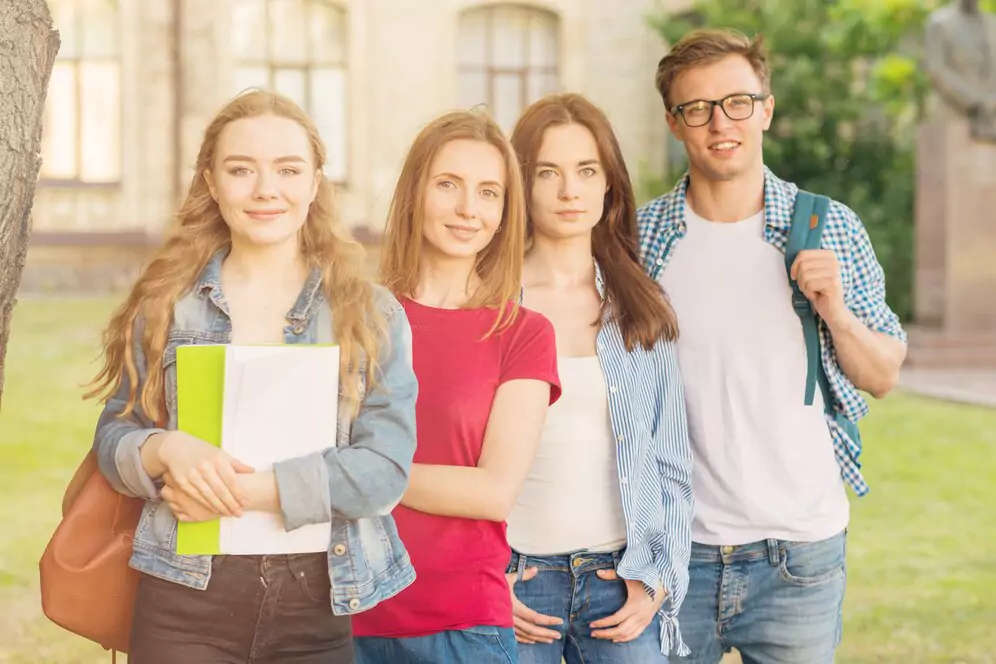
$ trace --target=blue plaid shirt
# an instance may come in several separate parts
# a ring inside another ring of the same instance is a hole
[[[845,304],[870,329],[906,341],[906,336],[898,318],[886,303],[884,275],[865,229],[857,215],[844,205],[834,201],[830,206],[821,247],[834,252],[840,262]],[[642,206],[637,213],[640,250],[645,269],[655,281],[667,266],[677,244],[686,234],[685,207],[689,177],[687,173],[671,192]],[[798,187],[775,176],[769,169],[765,168],[764,183],[764,239],[783,253],[787,243]],[[856,423],[868,413],[867,403],[837,363],[832,337],[822,319],[819,323],[823,364],[830,383],[834,409]],[[827,418],[834,445],[835,455],[846,483],[861,497],[869,491],[860,471],[861,441],[851,440],[831,418]]]

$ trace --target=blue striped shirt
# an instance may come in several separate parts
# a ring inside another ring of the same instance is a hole
[[[690,653],[680,636],[677,614],[689,587],[688,569],[691,545],[692,495],[692,455],[689,441],[682,383],[680,379],[675,343],[660,339],[649,352],[639,345],[631,352],[626,349],[621,330],[611,318],[607,306],[596,340],[596,352],[605,378],[612,431],[617,443],[618,473],[628,543],[617,570],[620,577],[642,581],[650,590],[662,584],[667,595],[661,607],[661,648],[665,655],[675,648],[680,656]],[[604,280],[596,264],[596,283],[600,296],[605,297]]]
[[[896,315],[886,303],[884,274],[877,260],[866,230],[857,215],[842,203],[832,201],[829,210],[820,248],[834,251],[840,265],[845,304],[871,330],[887,334],[905,342],[906,336]],[[640,236],[640,249],[646,271],[656,280],[668,264],[676,246],[686,233],[685,213],[686,195],[689,179],[687,173],[672,191],[646,204],[638,210],[638,229]],[[764,239],[784,254],[786,246],[798,187],[775,176],[769,169],[765,168],[764,183]],[[823,364],[830,384],[834,408],[855,423],[868,414],[868,405],[838,364],[829,329],[821,319],[819,325]],[[869,491],[860,471],[860,441],[851,440],[831,417],[827,417],[836,456],[844,480],[860,497]]]

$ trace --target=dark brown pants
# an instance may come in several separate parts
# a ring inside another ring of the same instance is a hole
[[[212,574],[207,590],[201,591],[143,574],[140,581],[130,642],[128,664],[354,664],[350,617],[333,615],[330,605],[330,587],[326,554],[304,554],[289,556],[215,556],[212,566]]]

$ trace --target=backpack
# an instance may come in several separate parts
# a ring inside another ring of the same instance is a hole
[[[861,442],[859,429],[855,423],[834,408],[834,402],[827,375],[823,366],[817,314],[791,275],[791,267],[800,251],[820,248],[830,203],[829,198],[801,190],[797,194],[785,255],[785,264],[792,290],[792,306],[802,325],[807,355],[807,376],[805,390],[805,405],[812,405],[817,385],[821,391],[826,415],[834,419],[837,424],[852,441],[860,447]]]

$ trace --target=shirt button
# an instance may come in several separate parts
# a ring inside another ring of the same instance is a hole
[[[625,435],[620,435],[617,437],[617,441],[620,443],[624,442],[625,437],[623,436]]]
[[[333,548],[333,554],[337,556],[342,556],[346,553],[346,549],[345,545],[341,544],[336,544]]]
[[[620,480],[620,483],[625,485],[626,484],[628,483],[628,479],[626,477],[622,477]]]
[[[661,266],[662,266],[664,262],[662,258],[658,258],[656,261],[656,265]]]
[[[350,609],[355,610],[359,608],[360,606],[360,601],[358,598],[354,598],[349,601],[348,605]]]
[[[616,386],[612,385],[609,389],[610,393],[615,394],[618,390]]]

